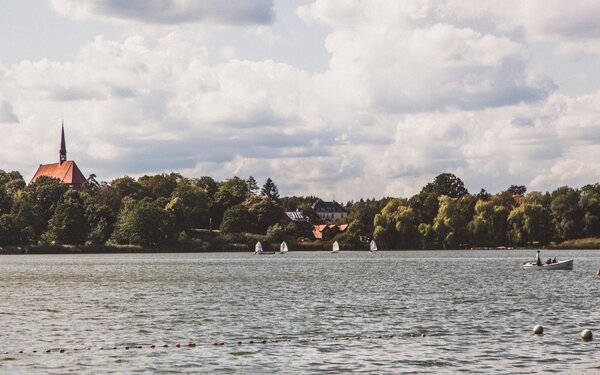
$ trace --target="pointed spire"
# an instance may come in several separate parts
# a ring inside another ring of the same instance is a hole
[[[65,139],[64,130],[64,120],[62,121],[61,132],[61,144],[59,156],[59,163],[61,164],[65,161],[67,160],[67,155]]]

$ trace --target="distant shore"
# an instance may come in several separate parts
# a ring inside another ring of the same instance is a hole
[[[41,245],[29,246],[14,246],[0,247],[0,255],[68,254],[95,254],[160,253],[207,253],[222,252],[227,253],[242,252],[251,253],[254,249],[247,244],[235,243],[227,243],[201,247],[182,244],[177,244],[170,246],[162,246],[158,247],[130,245],[61,245],[45,246]],[[600,250],[600,238],[588,238],[568,241],[563,243],[550,245],[545,247],[511,248],[490,248],[450,249],[410,249],[396,251],[444,251],[469,250],[527,251],[535,249],[574,250]],[[331,242],[312,242],[310,243],[294,243],[290,250],[295,251],[331,251]],[[362,246],[354,244],[341,245],[343,251],[368,251],[367,245]],[[273,251],[278,251],[278,244],[272,243],[265,243],[264,248]]]

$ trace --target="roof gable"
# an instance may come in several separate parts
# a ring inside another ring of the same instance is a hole
[[[43,164],[39,166],[30,183],[34,182],[38,178],[42,176],[46,176],[59,179],[62,183],[79,186],[87,180],[74,161],[66,161],[62,163]]]

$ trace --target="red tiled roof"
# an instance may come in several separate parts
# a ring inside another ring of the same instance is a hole
[[[87,180],[86,179],[74,161],[65,161],[62,163],[57,163],[40,165],[30,183],[33,183],[38,177],[45,176],[56,178],[65,184],[74,185],[80,185]]]

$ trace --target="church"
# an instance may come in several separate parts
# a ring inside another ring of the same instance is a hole
[[[59,162],[50,164],[41,164],[31,180],[30,183],[32,183],[41,176],[46,176],[59,179],[63,183],[74,189],[79,189],[86,179],[76,164],[74,160],[67,160],[67,155],[64,130],[64,123],[61,128],[61,144],[59,154]]]

